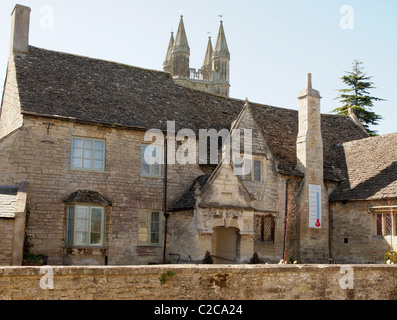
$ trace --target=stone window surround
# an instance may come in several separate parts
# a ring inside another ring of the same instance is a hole
[[[383,238],[392,236],[393,237],[397,237],[397,205],[391,205],[389,206],[377,206],[371,207],[367,210],[372,216],[372,237],[379,237]],[[391,222],[390,220],[391,228],[391,234],[387,234],[387,220],[386,216],[391,214]],[[381,228],[381,234],[380,234],[378,226]],[[381,225],[378,224],[381,223]]]

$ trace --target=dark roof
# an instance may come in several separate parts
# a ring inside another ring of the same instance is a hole
[[[16,59],[16,71],[22,111],[27,114],[101,124],[134,128],[166,130],[166,121],[175,121],[177,131],[183,128],[190,128],[196,133],[201,129],[229,129],[240,113],[244,105],[242,100],[227,98],[178,86],[168,73],[144,69],[111,62],[41,49],[30,46],[28,56]],[[279,162],[279,171],[284,174],[300,174],[295,170],[296,162],[296,139],[298,131],[298,111],[250,103],[260,130],[262,131],[272,153]],[[325,179],[338,180],[340,169],[334,166],[336,156],[335,146],[343,142],[368,137],[349,117],[323,114],[322,123],[324,146],[324,157]]]
[[[15,216],[15,208],[17,195],[18,191],[18,187],[10,186],[1,186],[0,189],[0,218],[14,218]]]
[[[106,199],[100,194],[97,192],[86,190],[79,190],[69,195],[63,202],[68,203],[76,203],[95,204],[107,206],[111,206],[111,202]]]
[[[338,165],[343,170],[342,175],[346,178],[334,192],[331,196],[331,201],[366,200],[373,200],[397,198],[397,133],[391,134],[354,141],[345,143],[338,148],[341,155],[339,159],[343,162]]]
[[[211,175],[204,175],[197,178],[196,178],[190,186],[177,200],[172,203],[170,207],[169,206],[170,211],[189,210],[194,208],[196,203],[195,196],[195,192],[197,188],[201,191],[203,187],[204,187]]]

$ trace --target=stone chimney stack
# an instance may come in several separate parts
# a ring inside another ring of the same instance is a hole
[[[306,180],[313,184],[323,185],[323,143],[321,131],[321,122],[320,93],[312,88],[312,74],[307,74],[307,87],[299,92],[299,131],[297,141],[297,157],[298,161],[297,165],[297,169],[305,174]]]
[[[305,262],[316,262],[315,260],[320,258],[326,260],[329,258],[329,218],[328,197],[324,183],[323,160],[323,144],[321,126],[320,93],[312,88],[312,76],[308,73],[306,88],[301,91],[299,95],[299,130],[297,140],[297,169],[305,175],[299,199],[300,205],[298,238],[294,245],[300,252],[293,255],[298,257]]]
[[[29,40],[29,34],[30,16],[31,8],[17,4],[14,9],[11,15],[12,17],[11,31],[10,52],[10,58],[14,55],[24,55],[28,54]]]

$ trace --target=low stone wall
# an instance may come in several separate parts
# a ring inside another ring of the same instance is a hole
[[[0,299],[17,300],[174,300],[338,300],[397,300],[397,266],[391,265],[251,265],[230,266],[200,265],[163,265],[162,266],[88,267],[0,267]]]

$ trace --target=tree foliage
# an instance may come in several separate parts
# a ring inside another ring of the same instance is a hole
[[[353,63],[351,72],[347,72],[344,76],[340,78],[349,88],[339,90],[340,95],[336,98],[344,105],[333,110],[332,112],[344,115],[348,115],[353,112],[370,135],[375,135],[378,133],[370,129],[370,125],[374,126],[378,126],[378,121],[382,119],[382,117],[371,110],[373,109],[375,101],[383,101],[385,100],[377,97],[371,96],[369,90],[374,89],[373,82],[369,81],[373,78],[363,72],[363,62],[355,60]]]

